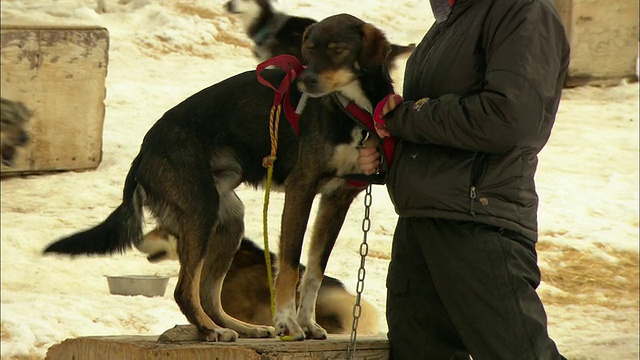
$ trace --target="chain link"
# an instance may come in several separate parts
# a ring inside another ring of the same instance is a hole
[[[362,224],[363,238],[359,251],[361,259],[360,266],[358,273],[356,291],[356,301],[353,308],[353,321],[349,344],[348,347],[348,359],[352,360],[356,349],[356,340],[358,323],[362,312],[361,297],[364,290],[364,282],[366,274],[365,266],[365,262],[368,251],[367,236],[371,226],[370,212],[372,201],[372,185],[369,184],[365,192],[364,202],[365,208]]]

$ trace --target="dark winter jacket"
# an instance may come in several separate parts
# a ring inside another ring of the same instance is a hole
[[[561,21],[550,0],[456,0],[451,12],[435,13],[440,16],[407,61],[403,92],[404,102],[385,117],[387,129],[400,140],[388,178],[388,189],[397,213],[403,217],[431,217],[475,221],[516,231],[535,241],[537,237],[537,213],[538,201],[534,181],[538,154],[548,140],[559,104],[562,87],[569,63],[569,47]]]

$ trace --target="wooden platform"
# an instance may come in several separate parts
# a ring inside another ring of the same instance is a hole
[[[347,359],[349,336],[345,335],[330,335],[329,340],[309,340],[297,342],[283,341],[276,339],[241,339],[233,343],[209,343],[201,342],[167,343],[157,342],[158,336],[120,336],[84,337],[68,339],[51,347],[47,352],[46,359],[51,360],[69,359],[80,360],[143,360],[147,359],[180,360],[186,359],[193,360],[305,360]],[[364,360],[389,360],[388,340],[383,336],[358,336],[356,350],[353,359]]]

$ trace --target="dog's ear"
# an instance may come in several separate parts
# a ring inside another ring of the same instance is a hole
[[[387,56],[391,50],[391,45],[381,30],[370,24],[366,23],[361,27],[362,35],[362,50],[361,48],[359,63],[364,68],[377,66],[385,62]]]
[[[310,24],[304,31],[302,37],[302,46],[304,46],[304,43],[307,41],[311,31],[312,31],[316,24]]]
[[[308,62],[307,56],[306,53],[307,53],[306,48],[306,43],[313,28],[314,28],[315,24],[312,24],[307,27],[303,33],[302,37],[301,48],[301,52],[304,62]]]

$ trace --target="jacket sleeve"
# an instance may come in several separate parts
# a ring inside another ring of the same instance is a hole
[[[568,57],[564,29],[556,13],[541,2],[533,1],[516,9],[504,9],[500,15],[490,15],[485,23],[484,40],[487,65],[484,84],[481,92],[463,95],[446,94],[434,99],[430,99],[420,106],[410,101],[404,102],[385,117],[387,128],[394,136],[414,142],[435,144],[480,152],[502,152],[539,135],[545,118],[556,114],[544,114],[548,101],[557,101],[558,78],[563,66],[563,59]]]

